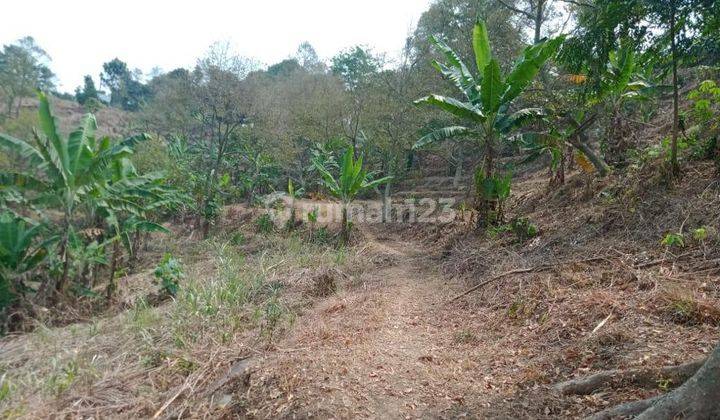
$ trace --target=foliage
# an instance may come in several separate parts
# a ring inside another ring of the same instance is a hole
[[[667,233],[661,242],[661,244],[669,248],[674,247],[685,247],[685,242],[684,237],[682,233]]]
[[[82,291],[93,285],[97,271],[96,267],[107,264],[106,250],[112,242],[111,284],[117,266],[118,244],[122,244],[129,256],[138,250],[139,232],[166,232],[165,228],[149,219],[164,209],[171,208],[186,199],[180,193],[163,185],[163,176],[160,172],[140,175],[129,160],[137,144],[146,140],[147,135],[136,135],[114,143],[109,137],[96,138],[97,123],[91,113],[84,117],[79,128],[66,136],[61,136],[46,95],[39,92],[39,116],[40,129],[34,132],[33,141],[22,140],[5,134],[0,134],[0,148],[21,158],[26,165],[2,173],[0,177],[0,197],[13,196],[13,200],[4,203],[6,209],[18,208],[40,220],[46,220],[48,209],[59,212],[52,230],[42,236],[45,241],[56,238],[58,243],[56,259],[60,261],[60,271],[50,270],[43,275],[41,290],[53,279],[58,292],[64,293],[70,279],[78,282]]]
[[[102,84],[110,90],[110,104],[129,111],[135,111],[139,109],[146,98],[150,93],[148,87],[139,81],[137,75],[130,71],[126,63],[117,58],[103,64],[103,71],[101,75]],[[87,79],[86,81],[86,90],[87,88]],[[83,93],[87,94],[87,91]]]
[[[82,105],[91,106],[97,106],[100,102],[99,92],[95,86],[94,81],[90,75],[84,75],[84,85],[82,89],[80,87],[76,88],[75,95],[76,101]]]
[[[33,224],[5,210],[0,215],[0,320],[4,321],[6,309],[22,294],[28,290],[23,278],[38,267],[48,255],[53,238],[42,241],[44,226],[39,224]],[[5,322],[0,325],[0,332],[4,332]]]
[[[47,65],[49,57],[45,51],[36,44],[34,39],[28,36],[18,40],[15,44],[4,45],[0,55],[0,92],[5,100],[5,117],[10,117],[13,113],[17,117],[20,111],[20,102],[23,97],[31,96],[35,89],[51,90],[54,86],[53,81],[54,75]]]
[[[360,46],[356,46],[340,53],[332,58],[331,71],[342,79],[348,89],[352,90],[356,89],[368,81],[369,76],[378,71],[380,66],[377,60],[368,49]]]
[[[261,233],[266,234],[273,232],[275,228],[274,222],[269,214],[263,214],[256,220],[255,224],[257,232]]]
[[[524,242],[538,235],[538,230],[537,226],[528,219],[524,217],[513,219],[510,225],[513,232],[516,236],[519,242]]]
[[[350,222],[348,218],[348,206],[357,196],[361,192],[371,189],[389,181],[392,177],[383,177],[378,179],[374,179],[374,173],[368,172],[363,166],[363,157],[361,156],[356,160],[353,155],[353,149],[349,147],[343,156],[339,169],[340,173],[337,178],[330,173],[330,171],[319,162],[315,163],[317,169],[323,178],[324,184],[331,194],[341,201],[342,209],[342,238],[343,242],[349,241]]]
[[[511,111],[511,104],[530,84],[547,60],[553,56],[565,38],[560,37],[527,47],[511,71],[504,75],[497,60],[493,58],[486,25],[478,20],[473,28],[473,47],[475,58],[476,76],[460,58],[457,53],[441,40],[433,38],[433,42],[444,55],[446,63],[434,62],[434,67],[462,93],[464,99],[460,100],[438,95],[432,95],[419,99],[415,103],[432,105],[470,124],[469,126],[454,126],[442,128],[425,135],[416,142],[414,148],[420,148],[432,143],[459,137],[472,139],[483,144],[485,156],[482,170],[484,173],[482,177],[476,175],[476,181],[492,183],[500,182],[494,178],[494,163],[496,142],[507,138],[508,135],[536,117],[542,115],[542,110],[535,108],[527,108]],[[483,215],[481,223],[491,222],[490,215],[499,211],[495,207],[496,197],[482,195],[487,189],[482,185],[476,183],[476,191]]]
[[[720,143],[717,141],[720,136],[720,89],[714,80],[705,80],[699,84],[697,88],[689,92],[688,98],[691,102],[690,119],[689,123],[696,124],[689,130],[691,133],[690,137],[694,137],[698,144],[693,157],[701,159],[714,159],[717,167],[720,172]]]
[[[170,254],[166,253],[158,266],[154,269],[154,275],[159,281],[160,293],[167,296],[175,297],[180,289],[180,281],[185,277],[181,262]]]

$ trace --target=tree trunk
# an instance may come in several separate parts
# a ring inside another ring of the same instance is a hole
[[[477,228],[481,229],[492,223],[491,216],[491,212],[495,210],[494,201],[490,198],[484,196],[482,189],[483,186],[478,184],[480,180],[476,171],[475,181],[476,193],[478,197],[479,201],[477,209],[478,211]],[[485,151],[484,162],[482,170],[484,171],[484,179],[492,179],[494,175],[494,156],[495,152],[494,147],[494,139],[491,134],[486,136],[485,145]]]
[[[113,294],[117,288],[115,281],[115,272],[117,268],[117,263],[119,251],[119,244],[117,239],[113,246],[113,251],[111,261],[110,273],[109,278],[109,282],[106,288],[106,297],[109,301],[112,298]]]
[[[455,166],[455,171],[453,179],[453,184],[452,184],[454,189],[457,189],[458,187],[462,176],[463,162],[462,158],[460,157],[457,162]]]
[[[59,293],[63,293],[65,289],[69,275],[69,269],[70,257],[68,251],[69,234],[70,222],[72,220],[72,216],[70,214],[72,210],[66,210],[64,220],[65,233],[63,234],[63,238],[61,244],[61,253],[63,257],[63,271],[60,280],[56,285],[56,289]]]
[[[664,395],[645,400],[629,402],[603,411],[590,418],[593,420],[601,420],[634,416],[636,420],[669,420],[677,418],[690,419],[713,419],[720,418],[720,345],[718,345],[710,356],[693,376],[676,389]]]
[[[534,31],[534,43],[536,44],[540,42],[541,38],[541,30],[543,21],[544,13],[544,6],[545,0],[538,0],[536,12],[534,22],[535,26]]]
[[[63,236],[63,240],[61,244],[61,251],[63,262],[63,269],[62,274],[60,279],[56,285],[56,291],[63,294],[69,275],[69,263],[68,242],[68,237],[67,233]]]
[[[340,240],[341,244],[345,245],[349,243],[350,235],[350,229],[348,217],[348,208],[346,203],[342,203],[341,232]]]
[[[671,0],[670,5],[671,10],[669,22],[670,28],[671,54],[672,64],[673,103],[673,121],[671,143],[671,154],[670,161],[672,175],[677,177],[680,173],[678,159],[678,146],[677,142],[678,138],[679,122],[679,97],[677,71],[677,49],[675,35],[676,11],[675,4],[675,0]]]
[[[391,209],[392,205],[391,198],[391,183],[387,182],[384,187],[383,194],[383,198],[382,215],[381,215],[383,223],[389,223],[391,218]]]
[[[637,419],[647,420],[652,419],[671,419],[681,416],[687,419],[715,419],[720,418],[720,345],[718,345],[705,363],[695,375],[678,388],[659,399],[647,410],[642,413]]]
[[[590,161],[598,172],[600,176],[606,176],[610,170],[606,163],[588,146],[586,140],[585,142],[586,136],[583,132],[579,134],[569,138],[569,142],[576,148],[582,152]]]

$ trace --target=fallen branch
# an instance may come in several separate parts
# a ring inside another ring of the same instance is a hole
[[[663,264],[670,261],[675,262],[679,261],[682,258],[689,256],[693,256],[698,254],[701,252],[696,250],[697,251],[692,251],[688,252],[678,255],[671,259],[665,257],[641,264],[637,264],[632,266],[633,269],[641,269]]]
[[[591,262],[602,260],[607,260],[609,256],[599,256],[595,257],[591,257],[586,259],[561,262],[554,264],[544,264],[529,268],[512,270],[502,273],[476,285],[447,301],[446,304],[451,303],[479,289],[488,284],[508,276],[515,274],[520,274],[550,270],[557,266]]]
[[[678,385],[683,383],[695,374],[706,360],[700,360],[676,366],[672,366],[657,368],[647,368],[623,370],[614,370],[602,371],[586,377],[571,380],[555,385],[554,389],[564,395],[588,395],[599,389],[609,387],[618,387],[622,385],[632,384],[647,387],[657,387],[659,382],[664,381],[669,381],[674,384]]]
[[[492,278],[478,284],[458,295],[448,301],[447,303],[451,303],[479,289],[488,284],[510,275],[517,274],[533,272],[542,271],[547,270],[553,267],[549,265],[541,265],[535,267],[523,269],[519,269],[508,271],[493,277]]]

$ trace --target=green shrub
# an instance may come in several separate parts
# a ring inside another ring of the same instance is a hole
[[[513,232],[516,236],[519,242],[523,242],[534,237],[538,235],[538,229],[536,225],[532,223],[529,219],[524,217],[520,217],[513,220],[510,225]]]
[[[272,233],[275,227],[271,217],[269,214],[263,214],[255,221],[257,232],[265,234]]]
[[[237,246],[241,246],[242,245],[246,242],[246,238],[242,232],[236,232],[232,237],[230,241],[233,245]]]
[[[680,233],[667,233],[661,242],[661,244],[669,248],[674,247],[684,247],[685,245],[684,236]]]
[[[313,231],[312,236],[312,242],[319,244],[324,244],[322,245],[328,244],[333,240],[332,235],[327,228],[323,226]]]
[[[167,296],[175,297],[179,289],[179,282],[184,276],[184,274],[180,260],[175,258],[170,254],[168,253],[164,255],[162,262],[156,267],[154,274],[159,281],[160,289],[160,293]]]

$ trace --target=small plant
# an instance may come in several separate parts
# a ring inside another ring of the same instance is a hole
[[[243,233],[241,232],[237,232],[231,237],[230,241],[232,245],[239,246],[243,245],[246,241],[246,239]]]
[[[391,180],[393,177],[385,177],[378,179],[374,179],[374,173],[368,172],[363,166],[363,156],[355,159],[353,147],[349,147],[343,156],[341,163],[339,176],[336,178],[330,173],[329,169],[314,161],[315,167],[322,177],[325,187],[329,190],[332,195],[341,200],[342,209],[341,234],[341,242],[346,245],[349,240],[352,226],[348,217],[348,208],[357,195],[365,191],[376,187]]]
[[[161,262],[156,268],[154,272],[155,277],[160,281],[160,292],[162,295],[174,297],[176,296],[179,289],[179,283],[182,278],[184,278],[184,274],[180,260],[174,258],[171,254],[167,253]]]
[[[267,335],[269,341],[272,341],[272,337],[273,333],[278,326],[285,312],[285,310],[278,298],[277,293],[273,293],[272,297],[265,303],[263,310],[262,326],[261,331]]]
[[[509,224],[501,224],[503,225],[495,226],[489,226],[486,232],[488,236],[489,237],[493,239],[499,236],[504,233],[513,231],[512,230],[512,226]]]
[[[259,233],[268,234],[273,232],[275,227],[271,217],[269,214],[263,214],[257,219],[255,223],[256,225],[256,229]]]
[[[536,225],[532,223],[529,219],[524,217],[520,217],[513,220],[510,225],[513,232],[516,236],[519,242],[524,242],[538,235],[538,229]]]
[[[465,329],[454,333],[453,338],[454,343],[459,344],[471,344],[477,342],[478,339],[476,335],[472,333],[472,331]]]
[[[4,401],[5,400],[10,396],[12,389],[12,387],[10,382],[7,378],[5,373],[0,378],[0,402]]]
[[[297,225],[296,214],[295,201],[299,198],[304,194],[304,189],[295,189],[292,179],[288,179],[288,195],[290,199],[289,210],[290,211],[289,218],[286,225],[287,229],[290,230],[294,229]]]
[[[704,226],[693,230],[692,235],[694,240],[698,242],[703,242],[707,239],[708,235],[708,231],[706,227]]]
[[[488,227],[494,224],[502,223],[504,219],[504,204],[510,196],[511,188],[512,173],[509,172],[503,175],[496,174],[495,176],[488,178],[482,169],[478,168],[475,173],[475,177],[476,193],[480,200],[486,203],[492,203],[491,207],[495,210],[486,211],[486,218],[485,222]]]
[[[684,247],[685,245],[684,236],[680,233],[668,233],[661,242],[661,244],[669,248],[674,247]]]
[[[318,209],[317,207],[312,210],[313,211],[308,212],[307,217],[310,224],[313,229],[316,224],[318,220]]]
[[[668,379],[662,378],[657,381],[658,385],[658,388],[664,392],[667,392],[671,387],[673,383],[672,379],[666,378]]]
[[[331,234],[325,226],[319,228],[312,233],[312,242],[319,244],[327,244],[331,242],[332,238]]]

